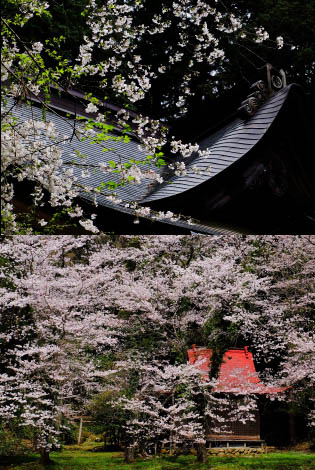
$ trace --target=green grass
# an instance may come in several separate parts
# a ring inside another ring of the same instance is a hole
[[[156,459],[140,459],[129,465],[123,462],[123,454],[116,452],[94,452],[83,449],[66,448],[61,452],[55,452],[51,454],[53,463],[45,469],[54,470],[296,470],[315,470],[315,454],[298,452],[284,452],[267,454],[255,457],[209,457],[208,463],[203,465],[196,462],[196,457],[192,455],[175,457],[164,456]],[[39,464],[38,459],[36,455],[25,458],[18,458],[12,459],[4,465],[0,465],[0,470],[44,470],[43,466]]]

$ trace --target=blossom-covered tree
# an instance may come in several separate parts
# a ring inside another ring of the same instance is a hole
[[[116,345],[117,340],[112,334],[112,327],[115,323],[114,319],[103,311],[90,312],[79,306],[80,290],[79,273],[62,278],[68,269],[62,267],[64,261],[63,254],[70,249],[82,248],[89,239],[56,239],[23,237],[1,246],[2,278],[6,281],[1,289],[1,332],[2,366],[0,383],[1,391],[1,420],[5,422],[15,419],[23,426],[27,426],[32,429],[35,446],[40,452],[43,463],[49,461],[49,452],[54,446],[58,446],[58,436],[62,433],[63,417],[80,408],[92,391],[100,390],[100,379],[103,373],[90,351],[100,352]],[[57,301],[59,289],[63,292],[59,304]]]
[[[229,432],[228,422],[241,421],[246,422],[254,419],[253,413],[256,409],[256,396],[243,396],[240,390],[236,390],[236,395],[239,391],[239,398],[235,400],[223,393],[218,393],[216,379],[202,378],[197,367],[187,364],[170,364],[169,361],[151,360],[145,363],[143,357],[130,361],[126,361],[118,365],[125,370],[130,370],[136,372],[137,380],[137,388],[132,397],[122,397],[116,402],[116,406],[122,407],[129,415],[125,425],[125,440],[126,460],[129,461],[135,449],[156,455],[162,447],[168,447],[171,455],[176,449],[180,451],[196,446],[198,451],[198,460],[203,460],[207,432]]]
[[[239,325],[240,332],[255,345],[256,360],[264,363],[266,379],[271,370],[274,375],[276,369],[285,384],[292,386],[289,398],[297,404],[302,401],[302,396],[306,393],[310,405],[314,400],[313,388],[314,384],[314,302],[315,260],[314,237],[309,236],[295,237],[288,236],[276,237],[269,236],[258,239],[252,236],[251,243],[245,250],[244,265],[249,270],[255,269],[256,273],[261,277],[268,278],[268,286],[256,302],[257,310],[250,313],[242,309],[237,314],[225,317]],[[308,410],[309,426],[314,427],[314,411]]]

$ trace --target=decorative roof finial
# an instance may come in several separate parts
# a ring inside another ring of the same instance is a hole
[[[276,92],[287,86],[285,73],[282,69],[278,70],[274,68],[271,64],[268,63],[260,69],[260,75],[262,78],[252,84],[250,88],[252,91],[242,103],[238,110],[239,115],[244,119],[251,117],[266,100]]]

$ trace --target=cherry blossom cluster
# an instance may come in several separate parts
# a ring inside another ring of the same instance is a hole
[[[125,93],[131,101],[135,102],[142,99],[151,86],[151,80],[162,74],[173,65],[187,59],[185,52],[187,48],[191,51],[189,61],[178,96],[176,106],[182,109],[186,103],[186,97],[192,95],[189,84],[195,73],[194,68],[196,64],[206,61],[211,65],[224,58],[224,51],[219,46],[219,38],[215,36],[214,30],[225,33],[234,32],[242,28],[242,21],[233,14],[217,11],[218,6],[210,6],[207,2],[188,0],[179,3],[174,1],[171,5],[162,2],[159,13],[154,14],[147,23],[137,23],[137,12],[145,7],[147,3],[134,0],[128,2],[112,1],[109,8],[100,8],[93,0],[87,5],[88,15],[88,21],[91,31],[91,37],[85,37],[85,44],[80,49],[79,63],[75,69],[79,74],[85,71],[97,73],[101,76],[107,75],[104,85],[108,86],[110,76],[113,89],[119,93]],[[151,64],[145,63],[137,48],[139,39],[145,37],[164,33],[171,28],[173,29],[176,24],[176,32],[178,39],[176,46],[170,44],[166,52],[165,63],[159,65],[155,70]],[[93,61],[93,52],[97,49],[106,52],[107,59],[98,64],[98,70]],[[122,74],[121,69],[122,61],[128,58],[127,74]],[[195,28],[194,42],[187,32]]]
[[[1,140],[1,155],[2,215],[5,225],[5,234],[15,233],[18,229],[12,203],[14,196],[14,180],[20,182],[25,180],[34,182],[35,188],[32,195],[35,206],[40,207],[44,205],[44,189],[49,196],[48,202],[51,207],[60,207],[65,208],[73,215],[81,217],[84,213],[75,213],[71,209],[74,198],[78,197],[81,189],[76,183],[77,178],[73,174],[73,168],[64,166],[62,158],[62,144],[72,137],[68,135],[60,135],[52,121],[35,119],[20,121],[8,112],[4,116]],[[92,221],[82,217],[79,223],[88,225],[87,231],[98,232]],[[42,220],[40,225],[44,225],[48,222]],[[90,137],[90,133],[85,133],[86,137]]]

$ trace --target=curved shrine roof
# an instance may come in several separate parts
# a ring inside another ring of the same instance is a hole
[[[190,160],[188,167],[196,166],[202,170],[204,170],[210,166],[210,174],[199,175],[191,173],[181,177],[173,177],[159,187],[150,195],[144,198],[141,202],[148,202],[172,196],[190,189],[209,180],[226,169],[242,157],[253,148],[269,129],[285,101],[290,90],[293,84],[276,93],[259,108],[255,115],[250,118],[245,120],[239,117],[236,118],[231,122],[216,132],[202,139],[199,143],[202,150],[208,149],[211,152],[207,158],[196,156]]]
[[[131,202],[149,205],[154,202],[183,193],[203,183],[212,179],[232,166],[254,147],[265,136],[291,91],[297,85],[291,85],[276,93],[263,104],[253,116],[245,120],[238,117],[214,133],[202,139],[199,143],[202,150],[209,149],[209,156],[203,157],[196,155],[192,156],[187,163],[188,173],[183,176],[170,176],[165,183],[152,185],[152,180],[144,179],[138,184],[131,183],[116,189],[117,198],[123,201],[119,204],[114,203],[104,195],[98,194],[96,198],[98,204],[127,214],[134,214],[134,210],[129,206]],[[87,179],[82,174],[82,170],[78,167],[74,167],[74,175],[79,183],[96,188],[104,182],[112,181],[119,182],[119,176],[112,173],[104,173],[99,170],[100,162],[107,162],[111,160],[117,164],[129,163],[130,159],[144,160],[147,155],[144,149],[140,147],[138,142],[132,139],[127,143],[122,140],[109,140],[101,144],[91,144],[86,141],[82,142],[73,132],[73,126],[80,126],[73,117],[63,117],[58,112],[62,111],[87,117],[92,117],[84,112],[84,106],[70,107],[69,101],[64,102],[52,97],[50,105],[57,112],[47,111],[46,115],[48,119],[52,121],[61,135],[74,135],[71,139],[61,145],[63,162],[66,167],[68,162],[82,163],[82,158],[78,157],[78,152],[84,156],[84,162],[96,167]],[[175,221],[164,219],[162,222],[205,234],[224,234],[235,233],[239,231],[224,227],[224,225],[208,222],[191,225],[179,220]],[[22,119],[42,119],[42,111],[40,107],[34,106],[16,105],[13,110],[13,114]],[[196,174],[189,171],[192,166],[200,168],[201,172],[210,166],[209,173]],[[94,195],[82,193],[82,198],[90,201],[94,199]],[[151,166],[154,171],[163,174],[163,170]]]
[[[218,376],[218,383],[215,391],[228,393],[243,394],[268,394],[283,392],[286,388],[280,388],[269,386],[265,386],[260,380],[255,368],[253,356],[246,346],[244,349],[230,349],[224,353]],[[211,359],[213,350],[193,345],[191,349],[187,351],[190,364],[195,365],[201,372],[207,379],[211,366]]]

